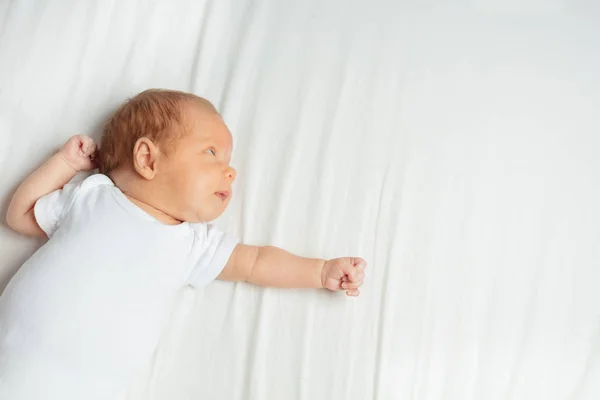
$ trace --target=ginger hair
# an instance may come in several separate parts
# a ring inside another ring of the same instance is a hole
[[[125,165],[133,163],[133,152],[134,146],[138,139],[145,137],[158,144],[162,151],[168,152],[174,141],[182,136],[185,132],[183,121],[183,106],[187,103],[195,103],[212,113],[218,114],[213,104],[203,98],[193,94],[179,91],[160,89],[150,89],[142,92],[124,102],[106,122],[103,128],[98,163],[100,173],[107,174]]]

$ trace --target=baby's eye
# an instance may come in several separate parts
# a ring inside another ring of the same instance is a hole
[[[216,153],[214,149],[210,148],[210,149],[205,150],[214,156],[216,155]]]

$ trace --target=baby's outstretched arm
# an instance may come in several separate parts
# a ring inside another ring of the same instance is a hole
[[[286,288],[326,288],[330,290],[346,290],[346,294],[350,296],[356,296],[360,295],[359,288],[363,282],[366,263],[363,259],[354,257],[347,257],[328,260],[299,257],[279,248],[270,246],[262,247],[243,245],[238,245],[218,278],[223,280],[236,281],[245,281],[256,285]]]
[[[73,178],[78,171],[89,170],[95,168],[94,159],[96,152],[96,146],[91,138],[83,135],[78,135],[70,138],[59,152],[54,155],[24,180],[15,193],[9,205],[6,218],[7,224],[16,231],[31,236],[45,236],[44,232],[37,223],[34,214],[34,206],[39,198],[55,190],[60,189]]]

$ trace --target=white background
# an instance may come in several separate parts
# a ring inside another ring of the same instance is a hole
[[[211,99],[222,112],[235,137],[234,165],[238,170],[234,199],[219,224],[250,244],[273,244],[305,256],[332,257],[358,254],[369,262],[363,293],[358,300],[320,290],[279,290],[216,281],[202,292],[185,289],[152,365],[133,384],[127,399],[524,399],[600,399],[600,99],[600,8],[592,1],[530,0],[387,1],[383,0],[43,1],[5,1],[0,2],[0,206],[3,213],[17,184],[74,133],[89,133],[98,139],[101,123],[123,99],[151,86],[187,90]],[[40,243],[15,234],[0,227],[0,289]]]

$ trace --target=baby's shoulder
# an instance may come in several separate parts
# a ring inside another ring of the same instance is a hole
[[[96,198],[95,192],[99,192],[98,189],[107,188],[111,188],[115,186],[114,184],[108,176],[101,174],[95,174],[87,177],[82,180],[77,181],[73,181],[63,187],[61,197],[63,198],[62,203],[69,208],[74,203],[87,203],[92,198]]]
[[[66,196],[73,200],[77,197],[81,197],[82,194],[88,193],[92,190],[104,186],[114,186],[114,184],[108,176],[101,174],[95,174],[87,177],[81,180],[75,180],[64,186],[62,190]]]
[[[98,174],[91,175],[80,182],[79,185],[80,190],[86,190],[94,187],[101,186],[105,185],[114,186],[114,184],[111,179],[107,176],[103,174]]]

